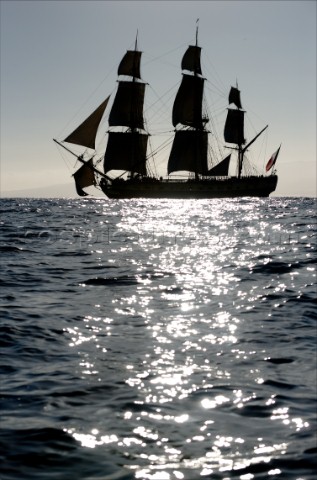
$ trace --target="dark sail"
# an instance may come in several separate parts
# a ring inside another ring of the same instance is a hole
[[[231,154],[229,154],[229,155],[215,166],[208,171],[207,175],[210,176],[228,176],[229,165],[230,161]]]
[[[200,60],[201,51],[201,47],[195,46],[189,46],[184,55],[182,61],[181,66],[182,70],[187,70],[192,72],[196,74],[202,74]]]
[[[105,110],[108,103],[109,97],[88,117],[88,118],[67,137],[64,141],[67,142],[87,147],[88,148],[95,149],[95,141],[99,125]]]
[[[237,107],[237,108],[241,109],[242,107],[240,96],[240,90],[234,87],[231,87],[229,94],[229,104],[234,103]]]
[[[142,134],[135,132],[109,132],[109,137],[104,159],[104,172],[106,173],[111,170],[121,170],[139,173],[142,175],[146,175],[146,154],[148,135]]]
[[[177,171],[189,171],[205,175],[207,171],[207,132],[200,130],[180,130],[175,132],[173,144],[168,163],[168,174]]]
[[[93,165],[93,163],[92,159],[90,159],[84,164],[74,173],[74,177],[76,188],[76,190],[79,196],[87,196],[88,194],[82,190],[85,186],[86,187],[93,185],[97,185],[96,184],[94,173],[92,169]]]
[[[208,141],[207,132],[203,129],[208,118],[203,118],[202,109],[204,85],[204,78],[201,77],[201,66],[200,62],[201,48],[197,46],[197,31],[196,33],[196,46],[189,46],[183,56],[181,65],[182,69],[191,72],[192,74],[183,74],[182,81],[176,96],[173,107],[172,118],[172,122],[174,127],[181,125],[191,127],[191,129],[185,130],[176,130],[172,148],[168,163],[168,174],[177,171],[187,171],[194,172],[197,179],[197,174],[201,174],[205,175],[207,172],[207,151]]]
[[[231,143],[238,145],[242,145],[245,141],[244,136],[244,111],[238,110],[228,109],[227,117],[224,130],[224,137],[226,142]]]
[[[111,105],[107,106],[109,97],[77,128],[63,141],[53,140],[81,163],[80,167],[75,166],[74,178],[78,195],[86,196],[90,186],[95,185],[110,199],[153,198],[189,198],[266,197],[275,190],[278,179],[274,167],[279,149],[271,156],[266,166],[266,172],[272,171],[272,175],[258,175],[249,163],[245,166],[248,150],[267,127],[264,128],[251,139],[244,139],[244,118],[246,111],[242,107],[240,93],[237,82],[228,92],[227,118],[224,126],[224,147],[234,152],[232,158],[237,156],[237,167],[234,173],[234,164],[230,164],[231,156],[221,156],[221,161],[217,160],[219,148],[218,123],[216,118],[208,128],[207,107],[204,94],[205,80],[202,71],[202,50],[198,45],[198,18],[196,24],[196,42],[184,49],[180,63],[178,91],[174,93],[174,102],[173,109],[169,114],[174,137],[172,147],[170,143],[170,129],[166,128],[163,117],[154,119],[161,141],[151,143],[144,111],[146,84],[141,77],[141,62],[142,54],[138,49],[138,33],[135,42],[134,49],[125,51],[119,61],[116,91],[111,100]],[[105,157],[101,158],[95,151],[79,156],[66,141],[82,146],[81,150],[99,147],[96,136],[105,112],[108,122],[106,147],[102,149]],[[159,165],[163,161],[166,166],[165,176],[161,176]],[[159,114],[163,116],[163,107],[163,101],[159,108]],[[170,152],[167,158],[163,152],[169,146]],[[213,137],[210,149],[208,143],[209,137]]]
[[[134,51],[127,51],[120,64],[118,70],[118,75],[124,75],[133,77],[132,81],[119,81],[117,92],[111,109],[108,122],[110,127],[128,127],[128,131],[123,132],[113,131],[109,132],[108,142],[104,158],[104,172],[106,173],[111,170],[120,170],[146,175],[146,155],[148,135],[139,133],[139,130],[144,130],[143,106],[144,104],[145,84],[137,80],[140,78],[140,68],[141,52],[137,51],[137,40]]]
[[[109,117],[109,126],[127,126],[133,129],[137,128],[144,129],[143,109],[145,88],[145,84],[143,83],[121,81],[123,82],[119,82],[118,88],[112,108]]]
[[[118,69],[118,75],[122,75],[129,76],[141,79],[140,71],[140,67],[141,53],[140,51],[133,50],[135,51],[127,51],[120,63]]]
[[[200,77],[187,75],[183,75],[182,81],[175,99],[173,109],[172,120],[174,127],[179,124],[185,125],[197,128],[201,128],[203,124],[202,115],[202,103],[203,95],[204,79]]]

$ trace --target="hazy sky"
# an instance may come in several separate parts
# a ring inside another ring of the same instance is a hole
[[[304,196],[316,196],[316,1],[273,1],[96,1],[29,1],[1,0],[1,192],[42,187],[50,187],[71,182],[71,174],[52,138],[61,139],[80,123],[116,86],[116,71],[118,64],[126,50],[133,47],[137,29],[139,33],[139,48],[143,51],[142,76],[160,94],[177,84],[181,80],[180,61],[186,47],[194,41],[196,19],[199,18],[199,43],[203,48],[203,73],[210,81],[211,91],[218,89],[226,94],[238,78],[244,108],[255,115],[255,131],[269,124],[267,151],[268,158],[282,142],[281,152],[277,163],[279,182],[275,196],[297,195]],[[225,111],[228,102],[223,97],[223,102],[216,105]],[[74,124],[74,117],[80,109],[80,115]]]

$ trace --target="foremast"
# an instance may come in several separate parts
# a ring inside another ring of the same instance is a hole
[[[108,133],[108,142],[104,157],[104,172],[106,173],[111,170],[118,170],[130,172],[131,179],[136,174],[146,175],[146,156],[148,135],[145,131],[143,110],[145,90],[145,84],[141,79],[140,69],[141,53],[137,48],[137,36],[134,50],[128,50],[120,62],[118,69],[118,86],[116,94],[109,116],[109,127],[113,127]]]
[[[202,76],[201,63],[200,59],[201,55],[201,47],[198,46],[198,25],[196,28],[196,45],[189,45],[181,61],[182,76],[182,80],[174,102],[172,114],[172,122],[175,129],[175,134],[171,151],[168,162],[168,174],[177,171],[187,171],[195,173],[195,179],[199,179],[199,174],[206,175],[208,169],[207,158],[208,135],[205,128],[208,118],[203,116],[202,106],[203,102],[204,80]]]

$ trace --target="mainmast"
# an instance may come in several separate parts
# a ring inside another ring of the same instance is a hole
[[[148,135],[145,131],[143,113],[145,85],[141,80],[140,68],[141,56],[141,52],[137,50],[137,37],[136,35],[135,45],[135,49],[127,51],[120,63],[118,69],[118,75],[119,79],[117,92],[109,116],[109,127],[116,127],[116,129],[109,131],[109,137],[104,159],[104,169],[105,173],[111,170],[120,170],[129,171],[132,177],[136,172],[142,175],[146,175],[146,154]],[[129,77],[127,80],[120,77]],[[117,130],[120,126],[122,130]]]
[[[229,105],[233,103],[237,108],[237,109],[228,108],[227,117],[224,130],[224,137],[226,142],[236,144],[238,152],[238,178],[242,177],[241,176],[244,152],[243,145],[245,143],[244,134],[244,116],[245,112],[242,107],[240,96],[240,90],[236,87],[231,87],[229,94]]]
[[[172,172],[185,170],[195,173],[195,178],[198,179],[198,174],[207,174],[207,132],[205,129],[205,124],[209,119],[203,118],[202,109],[204,82],[202,75],[200,58],[201,54],[201,49],[198,45],[198,25],[196,28],[196,44],[188,47],[182,59],[181,66],[183,73],[182,81],[176,96],[174,103],[172,115],[172,122],[175,129],[175,135],[168,163],[168,175]]]

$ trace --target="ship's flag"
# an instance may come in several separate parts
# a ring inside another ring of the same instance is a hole
[[[280,146],[276,152],[274,153],[273,154],[269,160],[266,166],[266,172],[267,172],[275,165],[281,146],[280,144]]]

